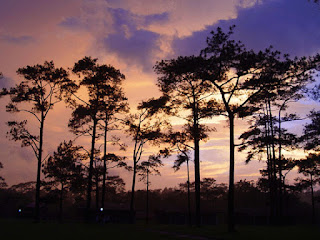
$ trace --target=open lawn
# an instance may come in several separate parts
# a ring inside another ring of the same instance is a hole
[[[35,224],[30,221],[6,220],[0,220],[1,237],[7,237],[1,239],[30,239],[34,240],[43,239],[47,240],[68,239],[86,240],[103,239],[149,239],[151,240],[162,239],[227,239],[244,240],[257,239],[261,240],[266,239],[270,240],[285,239],[295,240],[310,239],[320,239],[320,226],[302,226],[304,225],[275,227],[267,226],[237,226],[237,233],[229,234],[226,230],[226,226],[203,226],[199,228],[177,225],[158,225],[152,224],[148,225],[142,224],[129,225],[125,224],[108,224],[104,225],[96,224],[67,223],[61,224],[48,222]]]

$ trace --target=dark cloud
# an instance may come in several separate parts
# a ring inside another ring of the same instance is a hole
[[[206,39],[209,35],[212,30],[213,27],[208,27],[208,28],[202,31],[198,31],[193,33],[191,36],[179,39],[175,39],[172,44],[172,48],[174,52],[172,57],[174,57],[180,55],[186,55],[184,56],[193,55],[199,55],[199,54],[201,50],[202,49],[206,47]]]
[[[163,22],[168,20],[168,16],[166,13],[143,16],[135,15],[128,11],[123,9],[109,9],[114,19],[113,28],[115,32],[107,36],[103,41],[108,50],[116,54],[127,63],[132,65],[142,65],[145,72],[149,72],[152,71],[152,66],[154,65],[153,58],[155,52],[160,51],[160,48],[158,42],[160,34],[139,28],[142,26],[147,26],[153,23]]]
[[[100,43],[102,42],[107,53],[114,53],[126,63],[132,65],[138,65],[142,66],[144,71],[148,72],[152,71],[152,67],[154,63],[153,59],[154,53],[160,51],[159,42],[160,34],[146,30],[147,27],[153,24],[163,23],[169,20],[169,16],[168,13],[145,15],[138,15],[121,8],[106,8],[105,10],[106,14],[110,14],[113,20],[110,27],[110,22],[106,22],[102,19],[104,30],[103,28],[99,34],[92,33],[96,36],[96,41]],[[85,30],[89,32],[91,31],[90,21],[76,17],[70,17],[63,20],[60,24],[60,26],[73,30]],[[105,37],[103,39],[101,32],[107,32]]]
[[[169,19],[169,13],[165,12],[164,13],[158,14],[148,15],[146,16],[144,21],[145,25],[150,25],[154,23],[164,23],[168,21]]]
[[[26,36],[17,36],[5,35],[1,35],[0,37],[0,41],[6,42],[8,43],[21,45],[22,44],[27,44],[34,43],[35,41],[35,39],[33,37],[25,35]]]
[[[210,31],[214,30],[218,27],[222,27],[226,32],[231,25],[236,25],[235,33],[232,38],[242,41],[248,49],[263,50],[271,45],[276,49],[284,53],[288,53],[292,56],[312,55],[320,50],[320,34],[319,30],[320,16],[320,8],[319,8],[307,1],[295,0],[280,0],[278,1],[265,1],[250,8],[238,8],[238,15],[236,19],[226,20],[220,21],[216,24],[211,26],[207,26],[205,30],[196,32],[191,36],[183,39],[176,39],[174,42],[174,50],[177,55],[182,55],[199,54],[199,50],[205,46],[205,41],[208,36]]]
[[[108,10],[111,14],[114,22],[114,26],[115,28],[120,26],[125,25],[129,26],[131,30],[139,28],[143,26],[144,27],[148,26],[152,24],[157,24],[167,22],[169,19],[169,14],[166,12],[159,14],[141,15],[135,14],[127,10],[120,8],[108,8]]]
[[[64,19],[59,25],[59,26],[74,30],[83,30],[84,28],[83,24],[79,18],[75,17],[68,17]]]
[[[157,41],[160,35],[144,30],[135,30],[131,33],[132,34],[130,37],[126,38],[124,33],[120,31],[120,32],[108,36],[104,41],[107,47],[110,51],[115,53],[122,59],[129,64],[134,65],[142,65],[144,70],[144,71],[148,72],[152,70],[152,66],[154,65],[152,51],[160,51],[160,49],[157,45]]]

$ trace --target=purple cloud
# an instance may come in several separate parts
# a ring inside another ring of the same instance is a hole
[[[110,35],[104,40],[105,45],[110,51],[115,53],[125,61],[129,64],[140,64],[143,66],[144,70],[148,72],[152,70],[153,63],[152,59],[153,55],[152,56],[152,51],[156,50],[160,50],[156,43],[159,37],[158,34],[143,30],[135,30],[131,33],[132,35],[127,39],[122,32]]]
[[[219,21],[216,25],[208,26],[204,31],[196,32],[191,36],[183,39],[176,39],[173,44],[176,55],[182,55],[199,54],[199,50],[205,46],[205,41],[211,31],[221,26],[226,32],[231,25],[237,25],[233,37],[234,39],[242,41],[248,49],[262,50],[272,45],[276,49],[284,53],[288,53],[292,56],[312,55],[320,51],[320,34],[319,30],[320,14],[320,9],[316,7],[308,1],[294,0],[281,0],[277,1],[265,1],[250,8],[238,8],[238,15],[237,19]]]
[[[207,38],[214,27],[211,26],[201,31],[194,32],[191,36],[179,39],[179,38],[175,39],[172,44],[172,48],[174,53],[173,56],[169,56],[172,57],[182,55],[186,56],[191,55],[199,55],[199,54],[201,50],[202,49],[206,47],[206,38]]]
[[[160,34],[143,29],[152,24],[159,23],[163,23],[169,20],[169,16],[168,13],[145,15],[138,15],[121,8],[106,8],[105,11],[109,13],[113,19],[112,26],[113,31],[101,39],[101,34],[95,40],[100,43],[102,42],[105,49],[109,52],[114,53],[125,62],[129,64],[140,65],[143,67],[144,71],[151,72],[154,64],[153,60],[154,52],[160,51],[160,47],[158,45],[158,41],[160,37]],[[69,17],[60,23],[60,26],[73,30],[85,30],[90,32],[90,25],[88,25],[88,21],[75,17]],[[104,28],[110,28],[107,21]],[[102,32],[107,29],[101,29]]]
[[[29,44],[35,42],[35,39],[33,37],[29,36],[20,36],[16,37],[16,36],[5,35],[1,35],[0,37],[0,41],[2,41],[13,44],[19,44],[17,45],[24,44]]]
[[[164,13],[158,14],[149,15],[145,16],[145,20],[144,21],[145,25],[150,25],[154,23],[164,23],[168,21],[169,19],[169,13],[165,12]]]
[[[0,78],[0,89],[5,88],[6,88],[9,89],[7,88],[13,87],[14,83],[15,83],[13,79],[4,75],[1,77]],[[0,71],[1,73],[1,68]]]
[[[69,18],[65,18],[59,25],[59,26],[74,30],[81,30],[85,29],[85,28],[82,23],[80,19],[75,17],[67,17]]]
[[[135,21],[135,17],[141,19],[140,25],[146,26],[152,23],[159,22],[168,21],[168,16],[166,13],[162,14],[157,14],[145,16],[141,16],[135,15],[128,11],[123,9],[109,9],[112,15],[114,20],[113,28],[116,29],[116,32],[107,36],[103,41],[107,49],[112,52],[116,54],[129,64],[138,64],[143,66],[144,71],[150,72],[154,64],[153,59],[153,53],[161,50],[158,45],[158,41],[161,35],[147,30],[139,29],[139,24]]]

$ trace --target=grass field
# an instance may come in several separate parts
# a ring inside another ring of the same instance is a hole
[[[40,239],[44,240],[73,239],[80,240],[84,239],[88,240],[105,239],[148,239],[152,240],[163,239],[227,239],[244,240],[257,239],[262,240],[266,239],[270,240],[285,239],[295,240],[310,239],[320,239],[320,226],[302,226],[304,225],[275,227],[267,226],[238,226],[236,233],[231,234],[227,233],[225,226],[204,226],[199,228],[194,227],[171,225],[158,225],[152,224],[148,225],[142,224],[129,225],[123,224],[108,224],[104,225],[94,224],[66,223],[62,224],[56,223],[39,223],[35,224],[30,221],[6,220],[0,220],[0,227],[1,233],[2,239],[28,239],[36,240]]]

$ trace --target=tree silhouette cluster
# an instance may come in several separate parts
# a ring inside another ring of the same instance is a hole
[[[24,112],[35,118],[40,133],[34,134],[27,128],[28,120],[8,122],[9,130],[8,135],[11,140],[21,141],[23,147],[31,147],[37,159],[36,204],[35,220],[39,220],[40,212],[40,189],[42,185],[59,191],[60,215],[61,220],[64,195],[64,190],[83,196],[83,189],[86,188],[86,219],[90,219],[94,189],[96,200],[96,211],[105,209],[106,191],[123,192],[124,181],[118,176],[107,176],[108,170],[115,167],[122,167],[132,172],[132,183],[130,195],[130,214],[134,221],[136,182],[137,175],[146,182],[146,218],[148,223],[149,215],[149,174],[160,174],[159,168],[163,165],[162,159],[175,155],[176,159],[173,167],[176,172],[185,162],[187,166],[187,182],[179,187],[187,191],[188,223],[192,223],[192,204],[194,204],[195,224],[199,226],[201,222],[201,201],[214,201],[223,196],[228,198],[228,228],[231,232],[235,230],[235,198],[239,192],[255,191],[256,187],[251,182],[241,181],[235,184],[235,171],[236,147],[240,151],[247,151],[247,164],[254,159],[265,160],[266,168],[261,173],[259,192],[268,193],[271,220],[281,219],[283,213],[284,197],[290,190],[285,181],[287,175],[295,166],[309,179],[296,179],[301,189],[310,186],[314,202],[313,189],[314,185],[319,182],[318,160],[319,142],[319,112],[313,110],[308,117],[312,122],[305,126],[304,133],[299,137],[287,131],[283,126],[285,122],[299,121],[303,119],[288,110],[290,106],[311,93],[316,100],[318,94],[307,89],[308,84],[314,82],[315,71],[319,68],[320,56],[292,58],[270,47],[262,51],[247,50],[243,42],[232,40],[234,25],[226,33],[220,28],[211,32],[206,41],[207,45],[197,56],[180,56],[173,59],[158,61],[153,68],[158,75],[157,84],[162,96],[142,101],[133,112],[129,113],[128,102],[121,86],[126,77],[119,70],[110,65],[98,63],[97,59],[86,57],[76,62],[69,72],[62,68],[56,68],[52,62],[18,69],[17,73],[25,78],[21,83],[9,89],[2,89],[1,96],[11,96],[6,110],[13,113]],[[218,116],[224,116],[228,122],[229,134],[229,185],[217,184],[214,178],[204,178],[201,182],[200,150],[201,142],[209,140],[209,133],[217,130],[212,125],[208,126],[208,121]],[[69,129],[78,138],[86,137],[90,138],[90,149],[75,145],[73,141],[66,141],[60,144],[56,152],[48,158],[43,158],[43,149],[45,121],[49,112],[55,104],[62,101],[73,110],[68,125]],[[127,149],[119,137],[109,135],[113,131],[123,131],[132,139],[132,162],[128,165],[128,159],[109,150],[108,144],[117,145],[122,151]],[[241,144],[235,142],[235,122],[237,118],[248,119],[251,127],[240,136]],[[303,159],[291,159],[285,156],[284,151],[295,149],[300,146],[315,152]],[[157,147],[158,150],[145,159],[144,151],[147,145]],[[181,119],[185,123],[180,127],[172,127],[170,119]],[[194,166],[194,182],[190,180],[189,163],[192,159]],[[41,183],[41,168],[48,181]],[[102,140],[103,152],[98,145],[98,140]]]

